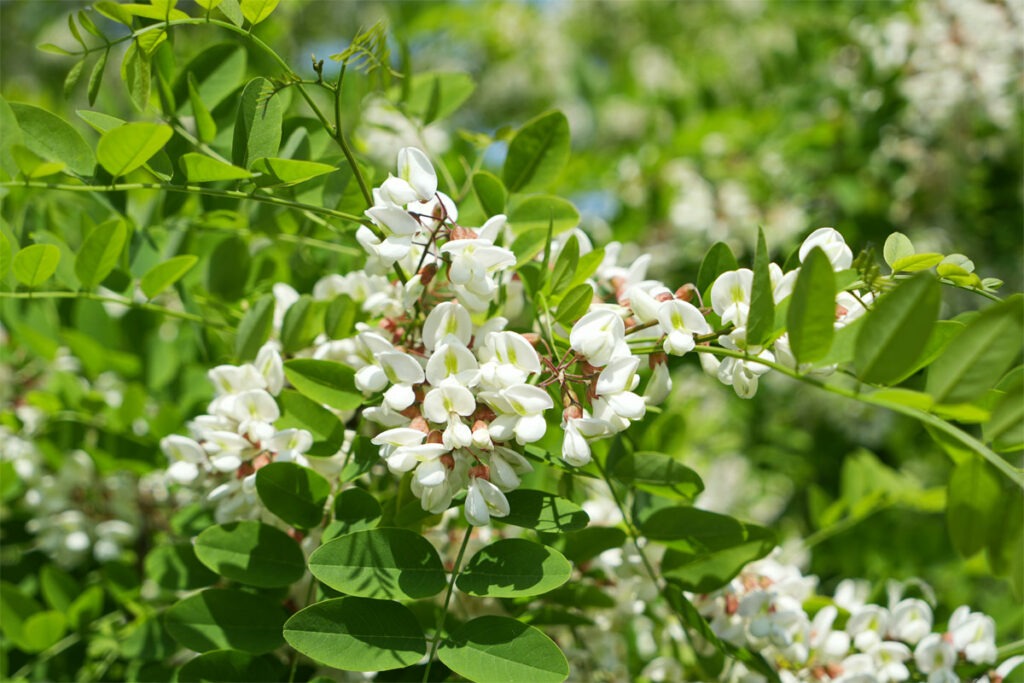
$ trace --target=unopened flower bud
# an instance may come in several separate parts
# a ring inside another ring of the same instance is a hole
[[[531,345],[536,347],[540,342],[541,337],[538,333],[530,332],[522,333],[522,337],[526,339]]]
[[[686,283],[677,290],[675,294],[675,298],[691,303],[697,294],[697,288],[691,283]]]
[[[429,263],[419,270],[420,280],[423,286],[428,286],[436,274],[437,270],[437,265],[433,263]]]
[[[567,421],[573,419],[579,419],[583,417],[583,412],[581,407],[577,404],[574,404],[567,407],[563,412],[563,421]]]
[[[449,470],[453,470],[455,466],[455,460],[451,453],[446,453],[439,457],[439,461]]]
[[[650,354],[649,359],[649,368],[653,370],[657,365],[667,363],[667,355],[662,352],[658,352]]]
[[[469,476],[472,478],[476,478],[490,481],[490,474],[489,467],[485,465],[477,465],[469,469]]]
[[[414,404],[400,411],[400,414],[412,420],[418,419],[421,415],[419,405]]]
[[[427,422],[424,417],[417,415],[419,416],[414,417],[410,423],[409,428],[429,434],[431,430]]]
[[[443,434],[440,430],[436,430],[436,429],[429,432],[426,439],[426,443],[435,444],[443,444]]]
[[[456,225],[449,231],[449,240],[477,239],[478,237],[477,233],[471,229]]]
[[[662,292],[654,296],[656,301],[661,302],[669,301],[674,298],[672,294],[668,292]]]

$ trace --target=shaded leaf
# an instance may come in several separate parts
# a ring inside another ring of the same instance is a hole
[[[567,162],[569,155],[570,137],[568,121],[560,111],[553,111],[541,115],[524,124],[517,132],[510,143],[503,169],[503,181],[509,192],[520,192],[545,188],[553,182]]]
[[[527,489],[518,489],[505,494],[510,507],[509,515],[493,520],[501,523],[533,529],[539,532],[563,532],[583,529],[589,522],[589,517],[583,509],[569,500],[543,491]]]
[[[286,361],[284,365],[286,378],[301,393],[314,400],[340,410],[352,410],[358,408],[363,402],[362,393],[354,386],[354,371],[348,366],[332,361],[302,358]]]
[[[127,123],[117,128],[112,129],[103,134],[98,144],[96,153],[99,163],[115,178],[125,175],[140,167],[161,150],[174,134],[172,128],[165,124],[138,122],[140,123]]]
[[[233,649],[255,654],[269,652],[283,644],[282,629],[287,617],[285,610],[264,596],[233,589],[208,589],[179,601],[171,606],[164,615],[164,623],[169,634],[182,645],[198,652],[207,652],[212,650]]]
[[[438,658],[455,672],[469,680],[499,683],[559,683],[569,677],[569,665],[564,655],[555,643],[538,629],[508,617],[491,615],[473,619],[452,632],[438,652]]]
[[[426,639],[416,618],[410,610],[397,602],[357,597],[346,597],[322,601],[305,608],[291,617],[284,626],[284,637],[293,648],[318,662],[337,669],[360,671],[381,671],[409,666],[419,661],[427,652]]]
[[[462,591],[471,595],[494,597],[510,597],[540,595],[565,583],[571,576],[572,566],[562,554],[552,548],[523,539],[510,538],[496,541],[477,552],[470,560],[458,578],[456,584]]]
[[[815,247],[807,256],[797,277],[787,313],[787,328],[792,352],[798,363],[812,363],[826,357],[832,345],[836,307],[835,298],[836,294],[835,275],[829,259],[820,248]]]
[[[875,303],[873,310],[867,313],[856,340],[854,362],[859,377],[866,382],[880,384],[892,383],[913,367],[926,345],[936,321],[941,300],[940,288],[934,277],[926,273],[904,281],[894,290],[880,297]]]
[[[184,276],[198,261],[198,257],[191,255],[179,255],[158,264],[145,273],[141,279],[140,286],[147,298],[152,299]]]
[[[13,258],[13,273],[17,280],[26,286],[35,287],[43,283],[53,275],[60,260],[60,250],[52,244],[34,244],[18,251]]]
[[[256,474],[256,489],[261,499],[268,510],[290,525],[308,530],[317,526],[323,521],[324,511],[331,489],[329,482],[322,476],[311,469],[289,462],[275,462],[262,467]]]
[[[305,564],[302,552],[297,543],[283,531],[257,521],[244,521],[209,527],[195,539],[195,552],[198,559],[212,570],[228,579],[259,587],[287,586],[301,578],[305,570]]]

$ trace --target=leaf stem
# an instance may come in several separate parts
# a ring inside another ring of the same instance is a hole
[[[1024,489],[1024,475],[1017,469],[974,437],[943,419],[921,409],[908,406],[886,398],[875,393],[862,393],[859,389],[863,386],[858,383],[857,390],[845,388],[833,383],[828,383],[799,373],[793,369],[775,362],[741,352],[712,346],[697,346],[694,351],[719,356],[736,358],[766,366],[791,378],[819,388],[834,394],[884,408],[908,416],[945,433],[985,459],[1020,488]]]
[[[464,555],[474,528],[470,525],[466,530],[454,564],[450,581],[446,593],[443,608],[439,615],[435,632],[421,682],[426,683],[429,679],[430,669],[439,645],[446,618]]]
[[[9,181],[0,183],[0,188],[28,188],[80,192],[99,192],[103,193],[132,190],[155,190],[196,194],[207,196],[256,201],[323,215],[346,221],[363,224],[369,222],[365,218],[351,214],[319,206],[297,202],[269,195],[250,193],[234,190],[219,190],[192,185],[178,185],[159,183],[124,183],[104,185],[79,185],[63,183],[49,183],[38,181]]]
[[[131,299],[106,296],[90,292],[58,291],[45,291],[41,292],[0,292],[0,299],[82,299],[96,301],[103,303],[112,303],[157,313],[166,316],[206,325],[218,329],[231,330],[230,326],[223,323],[208,320],[202,316],[175,310],[147,302],[137,302]]]

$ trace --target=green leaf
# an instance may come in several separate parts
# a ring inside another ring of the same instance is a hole
[[[458,578],[456,584],[464,593],[484,597],[513,597],[539,595],[547,592],[565,583],[571,576],[572,566],[562,554],[552,548],[523,539],[512,538],[499,540],[478,551],[468,563]]]
[[[247,59],[247,51],[236,42],[226,42],[207,46],[192,59],[178,73],[171,88],[173,97],[183,110],[187,99],[192,109],[192,115],[196,117],[199,125],[203,110],[209,117],[209,111],[214,109],[230,96],[236,92],[246,75]]]
[[[323,457],[335,455],[344,443],[344,426],[335,415],[318,403],[295,391],[286,389],[277,396],[282,415],[274,425],[279,429],[296,428],[305,429],[313,435],[314,443],[306,455]]]
[[[587,313],[594,298],[594,289],[588,284],[580,284],[570,290],[563,296],[558,304],[555,316],[556,321],[568,328],[576,321]]]
[[[123,24],[130,27],[132,23],[132,14],[123,8],[120,3],[109,0],[103,0],[94,4],[94,9],[103,16],[115,22]]]
[[[206,683],[214,680],[220,683],[273,683],[287,678],[287,671],[278,659],[270,655],[254,656],[247,653],[234,650],[215,650],[198,656],[185,663],[180,669],[176,680],[180,683]]]
[[[12,145],[9,149],[10,154],[25,179],[32,180],[49,176],[62,172],[67,168],[63,162],[55,161],[47,161],[24,146],[20,145]]]
[[[570,671],[568,662],[558,646],[540,630],[509,617],[489,615],[473,619],[453,631],[438,652],[439,659],[454,672],[471,681],[486,681],[490,683],[560,683],[568,678]]]
[[[541,115],[524,124],[517,132],[510,142],[503,169],[503,181],[509,192],[520,192],[545,188],[555,180],[568,160],[570,143],[569,125],[565,115],[558,111],[553,111]]]
[[[141,49],[133,42],[126,51],[121,67],[121,77],[128,91],[131,101],[140,112],[144,112],[148,107],[150,98],[152,77],[150,61],[144,50]]]
[[[252,24],[255,25],[260,23],[270,16],[277,6],[280,0],[241,0],[240,5],[243,16]]]
[[[12,249],[9,239],[2,233],[0,233],[0,278],[4,277],[11,266],[12,258]]]
[[[544,228],[536,228],[525,231],[518,235],[511,244],[510,249],[517,257],[517,261],[515,267],[517,270],[525,264],[530,262],[539,254],[543,251],[547,242],[548,235],[548,231],[545,226]]]
[[[300,528],[309,529],[316,527],[323,521],[325,507],[331,491],[331,485],[323,476],[310,469],[291,462],[275,462],[265,466],[256,472],[256,487],[258,494],[268,510],[290,525]]]
[[[505,494],[511,510],[508,516],[493,520],[502,523],[532,529],[539,532],[558,533],[583,529],[589,522],[589,516],[581,507],[566,499],[544,491],[525,489],[518,489]]]
[[[894,272],[914,272],[928,269],[940,263],[944,258],[942,254],[934,253],[920,253],[901,257],[894,260],[890,265]]]
[[[127,240],[128,230],[124,221],[120,219],[112,219],[95,227],[85,239],[75,261],[75,271],[83,290],[91,290],[104,280],[114,268]]]
[[[641,524],[641,533],[651,540],[663,543],[669,547],[662,561],[662,573],[668,579],[680,585],[684,590],[705,593],[721,587],[738,574],[744,565],[768,554],[777,543],[770,530],[758,526],[745,524],[730,517],[690,507],[671,507],[657,510]]]
[[[607,467],[609,475],[628,486],[632,486],[658,495],[680,500],[691,501],[704,489],[703,483],[696,472],[680,463],[669,455],[655,452],[625,453],[615,459],[609,458]]]
[[[747,342],[751,345],[758,346],[767,342],[774,329],[775,307],[769,268],[770,261],[763,230],[759,227],[757,246],[755,253],[751,294],[751,300],[747,331]]]
[[[706,293],[714,282],[722,273],[739,269],[738,262],[729,246],[723,242],[716,242],[711,247],[703,259],[698,273],[697,284],[698,290],[702,293]]]
[[[11,103],[10,107],[14,114],[22,134],[22,142],[31,151],[44,159],[63,163],[75,173],[82,176],[91,176],[95,165],[95,158],[90,147],[76,130],[64,120],[45,110],[34,106],[18,103]]]
[[[56,246],[49,244],[33,244],[19,251],[13,257],[13,272],[18,281],[29,287],[35,287],[41,284],[51,277],[56,270],[60,257],[60,251]]]
[[[364,489],[356,488],[350,488],[336,495],[333,506],[333,513],[337,530],[339,535],[370,529],[375,527],[378,523],[382,514],[382,507],[375,497]]]
[[[245,295],[247,282],[252,262],[247,242],[239,235],[232,235],[217,244],[210,256],[206,272],[205,283],[209,292],[226,301],[236,301]]]
[[[310,346],[315,338],[324,330],[323,320],[327,302],[314,300],[308,295],[303,295],[289,307],[284,316],[281,333],[281,340],[284,352],[290,354]]]
[[[992,443],[993,449],[999,452],[1013,452],[1024,448],[1024,378],[1019,375],[1005,388],[1005,392],[997,401],[992,410],[990,421],[983,425],[983,433],[985,440]]]
[[[293,648],[316,661],[336,669],[361,671],[381,671],[405,667],[417,663],[427,652],[426,639],[416,618],[410,610],[397,602],[357,597],[346,597],[322,601],[305,608],[291,617],[284,626],[284,637]]]
[[[485,214],[489,217],[505,213],[508,193],[500,179],[488,171],[478,171],[472,175],[472,184],[475,193]]]
[[[904,281],[894,290],[884,295],[877,300],[872,310],[867,313],[856,340],[854,364],[860,378],[866,382],[880,384],[891,384],[913,366],[924,350],[936,321],[941,301],[940,287],[932,275],[925,273]]]
[[[54,565],[47,564],[43,566],[40,575],[40,584],[42,593],[47,603],[54,609],[60,612],[65,612],[81,592],[81,587],[75,579],[65,571]]]
[[[105,50],[96,61],[90,74],[87,95],[89,105],[93,106],[97,98],[105,72],[106,65],[109,57],[109,50]]]
[[[21,648],[24,625],[27,620],[42,609],[38,602],[28,596],[13,584],[6,581],[0,581],[0,625],[5,636]]]
[[[261,595],[232,589],[208,589],[184,599],[171,606],[164,615],[164,622],[168,633],[183,646],[198,652],[226,649],[234,649],[254,654],[261,654],[275,649],[283,644],[282,629],[288,615],[281,606]]]
[[[325,584],[343,593],[362,597],[413,600],[430,597],[444,590],[446,583],[444,568],[435,548],[417,532],[399,528],[378,528],[351,533],[324,544],[310,555],[309,567],[312,574]]]
[[[341,482],[351,482],[368,472],[380,461],[379,447],[373,444],[369,437],[356,435],[351,446],[351,456],[349,462],[343,469],[339,476]]]
[[[251,361],[257,356],[259,350],[269,338],[272,331],[275,300],[273,294],[268,294],[258,300],[246,313],[239,325],[235,342],[235,356],[238,361]]]
[[[208,11],[212,10],[216,8],[220,5],[222,0],[196,0],[196,3],[205,10]]]
[[[902,233],[898,232],[894,232],[888,236],[883,248],[883,257],[886,263],[892,267],[894,263],[901,259],[914,256],[916,250],[908,237]]]
[[[20,643],[21,649],[31,653],[41,652],[51,647],[61,640],[67,629],[67,619],[63,613],[53,610],[48,610],[35,613],[28,617],[22,625]]]
[[[251,162],[251,170],[264,175],[257,178],[255,182],[262,187],[295,185],[338,170],[337,166],[316,162],[288,159],[264,157]]]
[[[196,183],[237,180],[251,178],[253,174],[247,170],[199,153],[185,153],[180,159],[179,164],[189,183]]]
[[[954,338],[929,369],[925,390],[935,398],[937,403],[951,404],[969,402],[992,388],[1020,355],[1020,341],[1024,335],[1024,296],[1018,294],[985,309],[968,323],[966,329]]]
[[[148,299],[152,299],[183,277],[198,261],[198,257],[191,255],[179,255],[158,264],[145,273],[141,279],[140,284],[142,291]]]
[[[826,357],[833,343],[836,308],[835,300],[836,292],[834,271],[828,258],[820,248],[815,247],[807,256],[797,277],[787,314],[787,325],[790,343],[794,356],[799,363],[812,363]]]
[[[100,133],[104,133],[111,129],[122,125],[126,123],[123,119],[96,111],[86,110],[76,110],[76,114],[92,128]]]
[[[97,160],[114,178],[123,176],[140,167],[161,150],[173,135],[173,129],[166,124],[148,123],[127,123],[103,134],[97,146]]]
[[[223,14],[234,24],[239,27],[243,26],[245,19],[241,11],[239,0],[222,0],[218,7]]]
[[[217,133],[217,126],[207,106],[203,101],[193,74],[188,72],[187,79],[188,99],[191,106],[196,127],[197,136],[200,141],[209,142],[213,141]]]
[[[969,557],[987,546],[999,530],[999,519],[1005,509],[1001,494],[1000,476],[983,459],[974,456],[957,466],[949,480],[947,498],[947,523],[953,545],[964,558]]]
[[[339,410],[353,410],[362,405],[363,399],[361,392],[354,386],[354,371],[348,366],[332,361],[302,358],[286,361],[284,365],[285,376],[298,391],[312,399]]]
[[[963,323],[955,320],[938,320],[935,325],[922,353],[914,364],[898,378],[892,384],[901,383],[935,361],[944,351],[955,337],[959,335],[966,327]]]
[[[244,521],[211,527],[202,532],[195,540],[195,552],[198,559],[205,565],[225,578],[258,587],[270,587],[287,586],[301,578],[305,569],[303,554],[297,543],[284,532],[258,521]]]
[[[74,89],[84,70],[85,58],[74,64],[66,76],[63,86],[63,94],[66,99],[70,99],[73,93]]]
[[[551,276],[545,288],[547,294],[564,292],[567,284],[572,279],[579,262],[579,243],[576,235],[572,235],[561,249],[553,267]]]
[[[992,534],[992,541],[986,552],[988,562],[995,574],[1007,577],[1013,587],[1015,593],[1018,598],[1024,593],[1024,545],[1020,541],[1024,532],[1024,496],[1019,489],[1014,488],[1009,492],[1002,511],[997,520],[998,529]]]
[[[69,623],[76,631],[82,631],[92,626],[94,621],[103,613],[104,593],[103,588],[97,585],[93,585],[88,587],[76,597],[66,611]]]
[[[245,87],[240,98],[234,131],[232,150],[232,161],[234,165],[245,168],[259,158],[276,156],[280,144],[282,128],[283,107],[280,98],[273,96],[273,84],[266,79],[256,78],[249,82]]]
[[[510,209],[508,220],[513,232],[517,236],[534,229],[541,229],[547,235],[550,225],[552,234],[557,235],[578,226],[580,218],[577,209],[567,200],[554,196],[540,195],[529,197],[513,205]]]
[[[433,120],[446,118],[455,111],[471,96],[475,89],[475,83],[469,74],[462,72],[450,72],[429,71],[412,75],[409,85],[408,97],[401,107],[411,116],[420,119],[425,126]],[[398,95],[400,89],[396,88],[392,93],[393,97]]]
[[[345,339],[355,335],[355,325],[360,319],[360,305],[349,296],[341,293],[333,299],[328,306],[324,316],[324,332],[332,339]]]
[[[211,585],[218,580],[218,576],[198,560],[192,543],[170,545],[164,544],[158,545],[147,554],[145,560],[145,576],[162,588],[172,591],[193,590]]]
[[[165,4],[161,5],[155,1],[153,4],[131,3],[121,4],[120,8],[131,15],[158,21],[189,19],[188,15],[180,10],[173,9]]]

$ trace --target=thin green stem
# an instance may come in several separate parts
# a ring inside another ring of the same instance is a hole
[[[347,65],[342,63],[334,90],[334,111],[335,123],[333,137],[341,149],[353,172],[355,178],[368,208],[374,204],[372,194],[344,134],[341,119],[341,102],[342,88]]]
[[[103,303],[111,303],[161,314],[167,317],[172,317],[209,326],[218,329],[228,330],[232,327],[219,322],[210,321],[201,316],[182,311],[178,311],[147,302],[136,302],[130,299],[115,297],[105,296],[90,292],[56,291],[45,291],[41,292],[0,292],[0,299],[82,299],[96,301]]]
[[[177,185],[158,183],[122,183],[106,185],[80,185],[61,183],[49,183],[38,181],[9,181],[0,183],[0,187],[44,189],[75,192],[98,192],[102,193],[132,190],[154,190],[195,194],[216,197],[256,201],[332,217],[341,220],[363,224],[369,222],[365,218],[351,214],[314,205],[297,202],[269,195],[250,193],[232,190],[221,190],[191,185]]]
[[[466,530],[454,564],[450,581],[446,593],[442,611],[439,615],[422,681],[426,683],[429,679],[430,669],[439,645],[446,618],[464,555],[474,528],[470,525]]]
[[[697,346],[694,351],[719,356],[736,358],[766,366],[791,378],[819,388],[834,394],[872,405],[879,406],[915,419],[948,435],[985,459],[1018,486],[1024,489],[1024,475],[1017,469],[974,437],[942,419],[924,410],[899,403],[878,392],[870,393],[863,393],[859,390],[863,386],[858,384],[857,389],[850,389],[801,374],[791,368],[778,363],[732,350],[708,346]]]
[[[77,633],[72,633],[56,643],[36,657],[31,659],[16,672],[12,675],[11,680],[18,680],[26,677],[35,665],[48,660],[59,654],[80,640],[80,635]]]
[[[616,490],[604,466],[598,457],[593,460],[602,476],[623,519],[632,542],[648,574],[660,591],[664,588],[663,582],[644,552],[639,542],[640,535]]]

